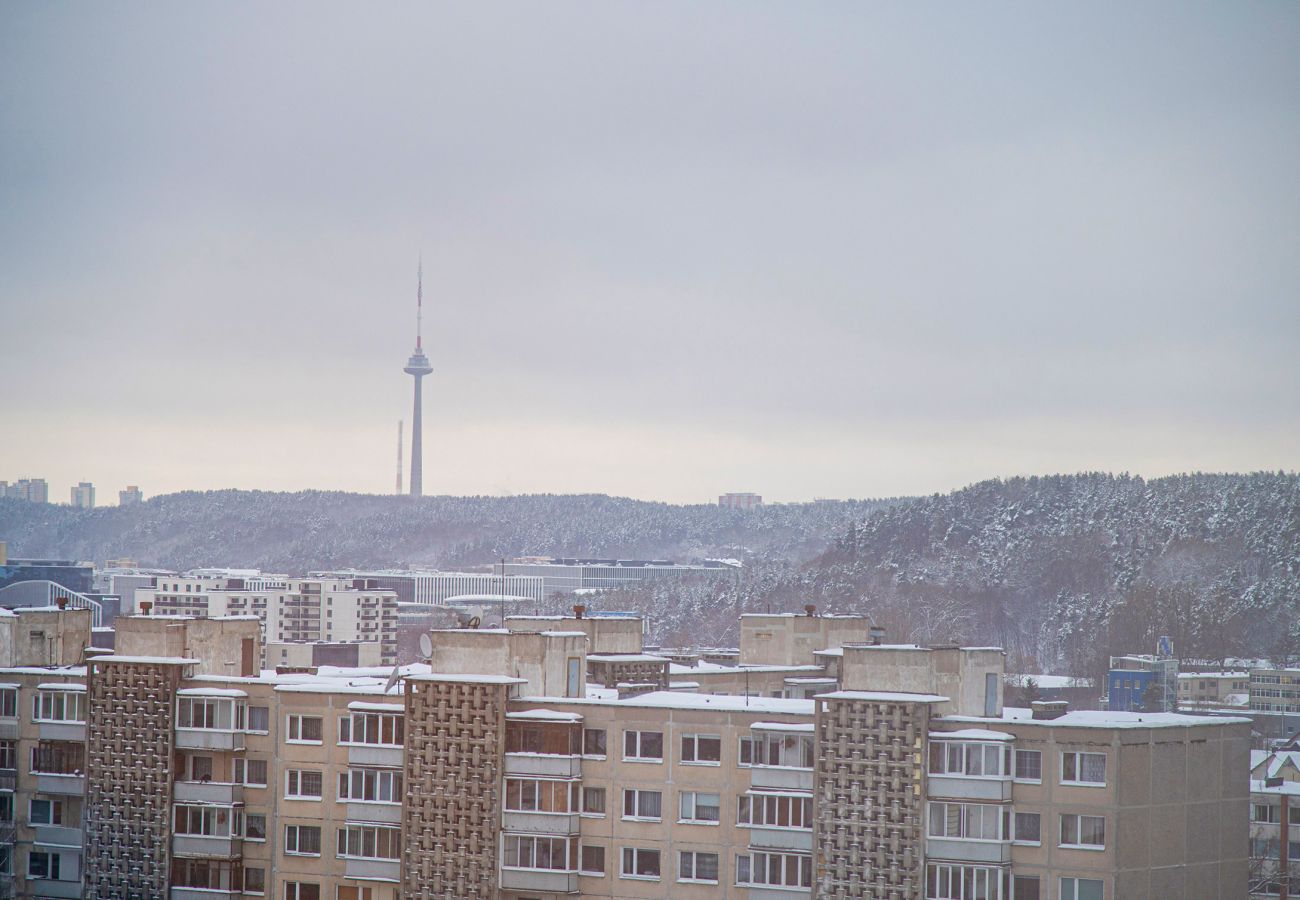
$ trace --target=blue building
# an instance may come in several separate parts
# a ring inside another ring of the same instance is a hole
[[[1135,711],[1164,712],[1175,711],[1177,704],[1177,684],[1178,662],[1172,656],[1172,650],[1167,638],[1162,638],[1158,655],[1139,655],[1111,657],[1107,678],[1106,709],[1116,711]],[[1147,704],[1148,691],[1155,686],[1159,699],[1153,704]]]
[[[1108,699],[1107,709],[1117,711],[1145,711],[1144,698],[1148,689],[1158,681],[1158,673],[1153,670],[1127,669],[1128,668],[1114,669],[1108,671],[1107,695]]]

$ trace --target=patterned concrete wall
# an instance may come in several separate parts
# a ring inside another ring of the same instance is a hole
[[[814,786],[815,897],[875,900],[918,900],[924,896],[923,862],[924,754],[929,715],[927,704],[853,699],[819,700],[817,716],[817,756]]]
[[[493,900],[497,895],[498,848],[507,684],[408,680],[406,684],[406,727],[405,800],[403,810],[403,900]]]
[[[181,666],[156,663],[96,663],[88,678],[87,791],[85,822],[85,896],[91,900],[154,900],[167,897],[170,859],[174,697],[181,675]]]

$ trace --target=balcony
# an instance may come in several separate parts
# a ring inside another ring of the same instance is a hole
[[[17,739],[19,736],[20,725],[18,719],[14,718],[0,718],[0,739]]]
[[[369,766],[393,768],[402,768],[404,764],[404,747],[352,744],[348,746],[348,762],[350,766]]]
[[[44,898],[59,898],[59,900],[81,900],[83,888],[79,875],[76,880],[44,879],[28,878],[27,883],[28,890],[31,895]]]
[[[985,802],[1004,802],[1012,800],[1012,780],[1010,776],[1000,777],[976,777],[930,773],[928,777],[928,796],[933,799],[971,800]]]
[[[578,877],[577,872],[532,870],[502,868],[500,877],[501,887],[510,890],[561,893],[578,893]]]
[[[346,806],[346,819],[351,822],[365,822],[400,825],[402,818],[402,804],[377,803],[373,802],[348,802]]]
[[[242,841],[239,837],[208,835],[178,835],[173,836],[173,853],[179,856],[216,858],[221,859],[233,859],[242,856]]]
[[[238,891],[229,891],[212,888],[207,888],[176,886],[171,886],[169,900],[232,900],[243,895]]]
[[[356,880],[399,882],[401,879],[400,864],[399,860],[346,858],[345,863],[345,877]]]
[[[520,752],[507,752],[505,756],[504,769],[506,775],[527,775],[557,778],[577,778],[581,776],[582,756],[574,755],[534,753]]]
[[[801,768],[755,765],[750,768],[751,786],[755,789],[762,789],[786,791],[793,790],[811,792],[813,788],[813,770],[809,768]]]
[[[50,721],[39,721],[38,726],[38,738],[43,741],[68,741],[85,743],[87,735],[85,722],[78,722],[66,721],[62,722]]]
[[[215,782],[178,781],[173,783],[173,800],[179,803],[206,803],[229,806],[243,802],[243,784]]]
[[[177,728],[175,734],[175,745],[177,749],[237,751],[245,749],[245,736],[243,732],[229,730],[185,728]]]
[[[0,790],[7,791],[15,791],[17,784],[17,769],[0,769]]]
[[[749,827],[749,845],[750,849],[792,851],[809,853],[812,849],[812,829],[779,828],[754,825]]]
[[[926,858],[934,860],[940,859],[954,861],[990,864],[1009,864],[1011,854],[1011,842],[1005,841],[951,839],[926,837]]]
[[[65,774],[36,772],[36,791],[40,793],[67,796],[84,796],[86,788],[86,782],[84,774]]]
[[[801,895],[811,895],[811,887],[787,886],[781,887],[751,884],[746,886],[746,895],[749,900],[791,900]]]
[[[83,845],[84,838],[82,829],[78,827],[72,827],[52,825],[34,825],[35,836],[33,843],[37,845],[80,849]]]
[[[511,832],[534,834],[563,835],[577,835],[580,830],[580,818],[577,813],[520,811],[503,811],[502,816],[503,830]]]

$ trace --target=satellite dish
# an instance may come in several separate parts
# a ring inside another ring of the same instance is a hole
[[[474,629],[479,628],[481,623],[481,619],[478,615],[471,617],[468,623],[468,627]]]
[[[421,633],[419,637],[419,648],[423,659],[427,661],[430,660],[433,654],[433,644],[430,633]]]

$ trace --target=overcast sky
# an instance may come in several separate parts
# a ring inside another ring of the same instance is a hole
[[[398,418],[410,425],[411,379],[400,371],[413,346],[416,258],[424,253],[425,345],[436,371],[425,382],[425,493],[603,492],[674,501],[707,501],[726,490],[754,490],[776,500],[940,492],[991,476],[1100,469],[1141,473],[1300,468],[1300,3],[846,3],[76,4],[2,1],[0,17],[0,480],[43,475],[59,502],[78,479],[95,481],[103,504],[130,481],[150,495],[189,488],[393,490]]]

